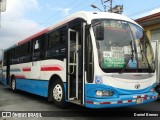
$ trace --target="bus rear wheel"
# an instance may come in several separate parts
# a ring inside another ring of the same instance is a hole
[[[11,89],[14,93],[16,90],[16,82],[15,78],[12,78],[11,83]]]
[[[59,80],[56,80],[51,84],[49,94],[50,100],[53,101],[56,106],[60,108],[66,108],[67,104],[65,100],[65,95],[63,82],[62,84],[61,80],[57,79]]]

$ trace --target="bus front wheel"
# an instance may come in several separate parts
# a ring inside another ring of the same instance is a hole
[[[64,86],[62,82],[60,81],[62,80],[57,79],[59,80],[55,80],[51,85],[49,93],[49,98],[50,96],[51,101],[53,101],[56,106],[60,108],[64,108],[68,105],[67,104],[65,100],[65,97]]]

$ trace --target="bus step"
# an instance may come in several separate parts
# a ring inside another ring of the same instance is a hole
[[[72,101],[73,100],[77,100],[77,98],[75,97],[70,98],[68,99]]]
[[[79,99],[80,100],[75,100],[69,101],[72,103],[76,104],[81,105],[81,100]]]

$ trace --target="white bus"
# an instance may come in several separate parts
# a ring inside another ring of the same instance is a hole
[[[12,91],[19,90],[25,91],[42,96],[47,97],[49,101],[53,101],[55,105],[62,108],[66,106],[67,102],[73,103],[91,108],[100,108],[115,107],[135,105],[151,102],[157,99],[158,94],[155,91],[156,81],[153,50],[150,43],[143,29],[136,23],[132,20],[122,15],[104,12],[82,12],[84,11],[73,14],[60,22],[14,45],[4,51],[4,61],[3,72],[5,84],[11,87]]]

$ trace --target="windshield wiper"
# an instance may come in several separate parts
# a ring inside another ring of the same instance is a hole
[[[134,52],[135,52],[133,48],[132,39],[130,43],[131,49],[131,53],[132,51],[131,55],[126,55],[125,58],[126,64],[125,65],[119,73],[122,74],[126,68],[130,60],[132,60],[133,63]]]
[[[119,73],[122,74],[126,68],[128,64],[132,57],[130,56],[132,55],[127,55],[125,59],[126,60],[126,64],[125,65]]]
[[[149,70],[150,73],[154,71],[149,63],[149,62],[145,53],[144,52],[144,51],[141,47],[140,45],[140,50],[143,57],[145,57],[147,63],[150,71]],[[145,49],[147,47],[145,42]],[[143,51],[143,55],[142,53]],[[143,60],[144,62],[144,59]]]

